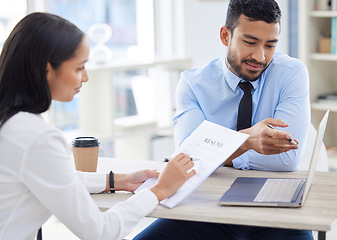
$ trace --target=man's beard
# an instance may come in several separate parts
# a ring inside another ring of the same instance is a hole
[[[241,65],[242,64],[246,62],[250,62],[256,64],[258,64],[264,67],[263,71],[260,74],[256,75],[257,71],[253,71],[247,70],[253,74],[251,75],[249,75],[242,72],[242,66],[235,63],[235,59],[230,48],[228,48],[227,60],[238,76],[242,79],[248,81],[256,81],[261,75],[265,70],[267,65],[266,63],[261,63],[256,61],[252,59],[245,59],[241,61]]]

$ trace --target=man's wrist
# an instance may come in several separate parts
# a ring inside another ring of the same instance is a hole
[[[223,164],[223,166],[233,167],[232,156],[228,158]]]
[[[242,144],[236,152],[237,152],[238,156],[239,156],[251,149],[252,149],[251,146],[250,142],[251,138],[252,137],[248,137],[246,141]],[[239,132],[244,133],[249,135],[249,130],[250,128],[246,129],[244,129],[239,131]]]

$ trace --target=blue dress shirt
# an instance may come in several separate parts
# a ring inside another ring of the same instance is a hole
[[[278,128],[281,130],[289,133],[295,139],[299,140],[299,148],[281,154],[269,155],[263,155],[258,153],[253,150],[250,150],[233,160],[233,167],[246,170],[250,169],[276,171],[292,171],[296,170],[300,162],[310,122],[309,79],[307,68],[303,63],[282,53],[275,53],[273,59],[268,67],[261,75],[259,79],[253,82],[252,99],[253,104],[252,115],[252,126],[257,123],[267,118],[271,118],[280,119],[290,124],[288,128]],[[176,95],[176,113],[173,120],[175,140],[176,144],[180,145],[182,141],[192,133],[203,120],[207,120],[231,129],[236,130],[238,108],[243,92],[238,85],[241,79],[228,69],[226,65],[226,58],[221,58],[212,61],[207,65],[201,68],[194,69],[183,72],[177,86]]]

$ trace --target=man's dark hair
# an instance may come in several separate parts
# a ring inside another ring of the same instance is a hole
[[[239,18],[242,14],[252,21],[264,21],[267,23],[280,23],[281,15],[281,11],[276,1],[274,0],[230,0],[228,7],[226,21],[225,25],[233,34],[233,30],[237,27]]]
[[[49,62],[54,69],[58,69],[63,62],[73,57],[79,44],[84,37],[84,33],[73,24],[63,18],[47,13],[32,13],[23,18],[15,27],[4,44],[0,57],[0,127],[12,116],[21,111],[33,113],[41,113],[47,111],[51,103],[51,95],[47,79],[47,63]]]

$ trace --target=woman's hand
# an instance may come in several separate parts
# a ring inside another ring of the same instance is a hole
[[[115,184],[115,190],[121,190],[133,192],[134,191],[146,180],[153,177],[158,177],[159,173],[154,170],[142,170],[140,171],[139,171],[127,174],[115,174],[114,178]]]
[[[164,169],[160,174],[157,184],[150,189],[157,197],[159,202],[166,198],[170,197],[172,195],[189,179],[195,174],[195,170],[188,171],[195,165],[187,154],[180,153],[173,159],[169,161]]]

